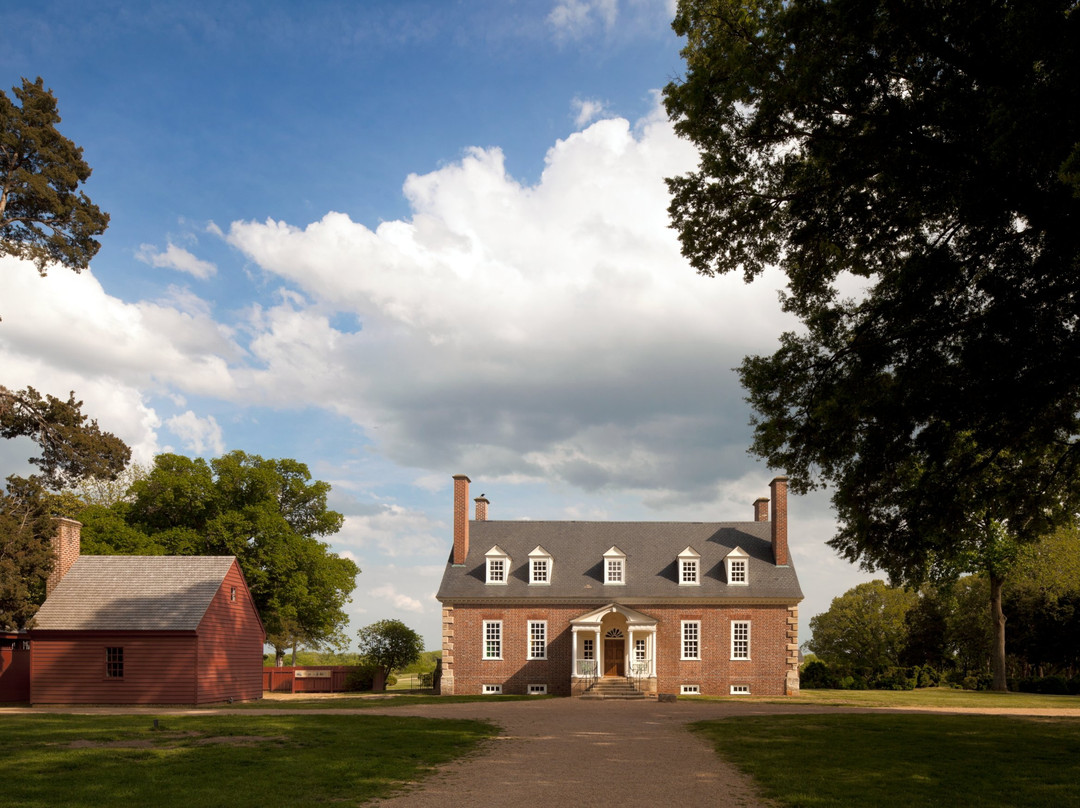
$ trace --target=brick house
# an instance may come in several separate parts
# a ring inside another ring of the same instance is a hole
[[[754,521],[717,523],[500,521],[487,519],[488,499],[477,497],[475,519],[469,520],[469,477],[454,476],[454,543],[437,597],[443,606],[442,693],[447,694],[510,693],[591,694],[614,682],[647,693],[784,695],[798,693],[798,603],[804,598],[787,549],[787,477],[776,477],[771,484],[771,501],[762,497],[753,504]]]
[[[47,583],[47,599],[36,614],[29,635],[29,699],[32,703],[167,704],[200,704],[262,698],[262,655],[265,632],[238,562],[233,556],[80,556],[80,523],[62,518],[54,542],[54,569]]]

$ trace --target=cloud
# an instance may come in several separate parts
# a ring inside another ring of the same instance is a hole
[[[384,504],[373,507],[374,513],[356,513],[354,508],[347,512],[343,528],[335,537],[335,545],[354,549],[354,554],[363,558],[376,554],[393,558],[398,557],[432,555],[447,552],[446,539],[448,527],[444,522],[432,520],[428,515],[396,504]]]
[[[560,34],[576,38],[584,35],[599,24],[607,30],[614,28],[618,15],[618,0],[558,0],[548,17],[549,24]]]
[[[589,124],[601,117],[605,111],[606,105],[600,101],[575,98],[572,103],[572,107],[576,110],[575,119],[575,125],[580,128]]]
[[[206,279],[216,274],[217,269],[214,264],[200,259],[188,251],[175,245],[170,242],[164,252],[158,252],[154,246],[149,244],[142,244],[136,254],[136,259],[155,267],[165,267],[190,274],[199,279]]]
[[[387,584],[370,590],[370,597],[387,602],[394,610],[416,613],[422,613],[426,610],[420,600],[399,592],[393,584]]]
[[[240,384],[276,401],[316,402],[370,428],[380,451],[399,464],[422,469],[480,469],[490,478],[561,481],[590,490],[612,487],[649,492],[657,508],[687,501],[712,502],[720,480],[737,479],[754,466],[746,457],[749,413],[732,369],[746,353],[770,351],[785,320],[776,302],[777,273],[747,287],[739,277],[701,278],[686,263],[668,223],[665,178],[693,169],[698,156],[658,111],[633,126],[623,118],[600,120],[551,147],[539,182],[524,186],[507,173],[500,149],[469,149],[460,161],[425,175],[410,175],[403,186],[413,216],[369,228],[335,212],[301,229],[282,221],[232,222],[227,239],[251,261],[299,291],[278,305],[252,313],[250,349],[260,362]],[[357,316],[363,328],[347,333],[333,326],[333,311]]]
[[[189,410],[182,414],[168,418],[165,422],[166,427],[183,441],[185,448],[199,455],[209,453],[220,455],[224,453],[225,447],[222,431],[215,418],[211,415],[201,419],[193,411]]]

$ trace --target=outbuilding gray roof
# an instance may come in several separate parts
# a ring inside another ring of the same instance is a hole
[[[197,628],[235,559],[231,556],[83,556],[76,560],[34,617],[34,630],[154,630],[193,631]]]
[[[773,561],[769,522],[690,523],[665,522],[489,521],[470,521],[469,551],[464,565],[453,566],[451,552],[437,597],[440,601],[509,600],[525,599],[638,602],[656,600],[668,601],[690,599],[763,599],[796,602],[803,597],[793,565],[776,566]],[[506,585],[487,585],[485,553],[497,544],[512,559]],[[529,585],[528,554],[540,544],[552,557],[551,583],[547,585]],[[679,585],[677,556],[688,546],[700,554],[700,586]],[[605,585],[602,555],[614,545],[625,554],[625,585]],[[724,557],[737,546],[748,554],[748,585],[728,585]]]

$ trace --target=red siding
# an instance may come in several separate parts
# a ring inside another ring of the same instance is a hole
[[[22,647],[28,639],[26,635],[12,634],[0,634],[0,702],[29,702],[30,662],[30,652]]]
[[[265,639],[263,629],[237,563],[234,562],[201,622],[198,629],[198,688],[196,704],[257,699],[262,697],[263,644]],[[231,596],[235,590],[235,601]]]
[[[196,695],[194,668],[196,638],[193,632],[54,632],[36,631],[33,636],[31,651],[31,702],[37,704],[49,703],[72,704],[194,704]],[[107,647],[122,647],[124,659],[123,679],[106,677],[106,651]]]

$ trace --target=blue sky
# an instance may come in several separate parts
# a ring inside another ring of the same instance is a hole
[[[746,287],[739,278],[701,279],[685,263],[667,223],[664,178],[694,168],[695,150],[674,136],[657,94],[682,69],[668,1],[584,0],[437,2],[114,2],[6,4],[0,8],[0,87],[40,75],[58,98],[62,132],[81,146],[94,172],[85,191],[113,219],[89,272],[56,269],[40,280],[30,265],[0,258],[0,357],[8,386],[77,393],[103,426],[125,438],[143,463],[162,450],[212,457],[232,449],[301,460],[333,487],[333,505],[348,517],[332,546],[361,564],[349,632],[384,617],[399,617],[439,644],[439,616],[434,594],[451,542],[451,474],[466,473],[491,501],[491,518],[745,520],[774,473],[747,454],[750,414],[732,369],[748,352],[770,352],[788,322],[777,306],[778,274]],[[824,546],[834,527],[825,498],[811,495],[791,502],[792,550],[807,595],[801,625],[865,576]],[[19,444],[0,447],[0,460],[13,471],[30,451]]]

